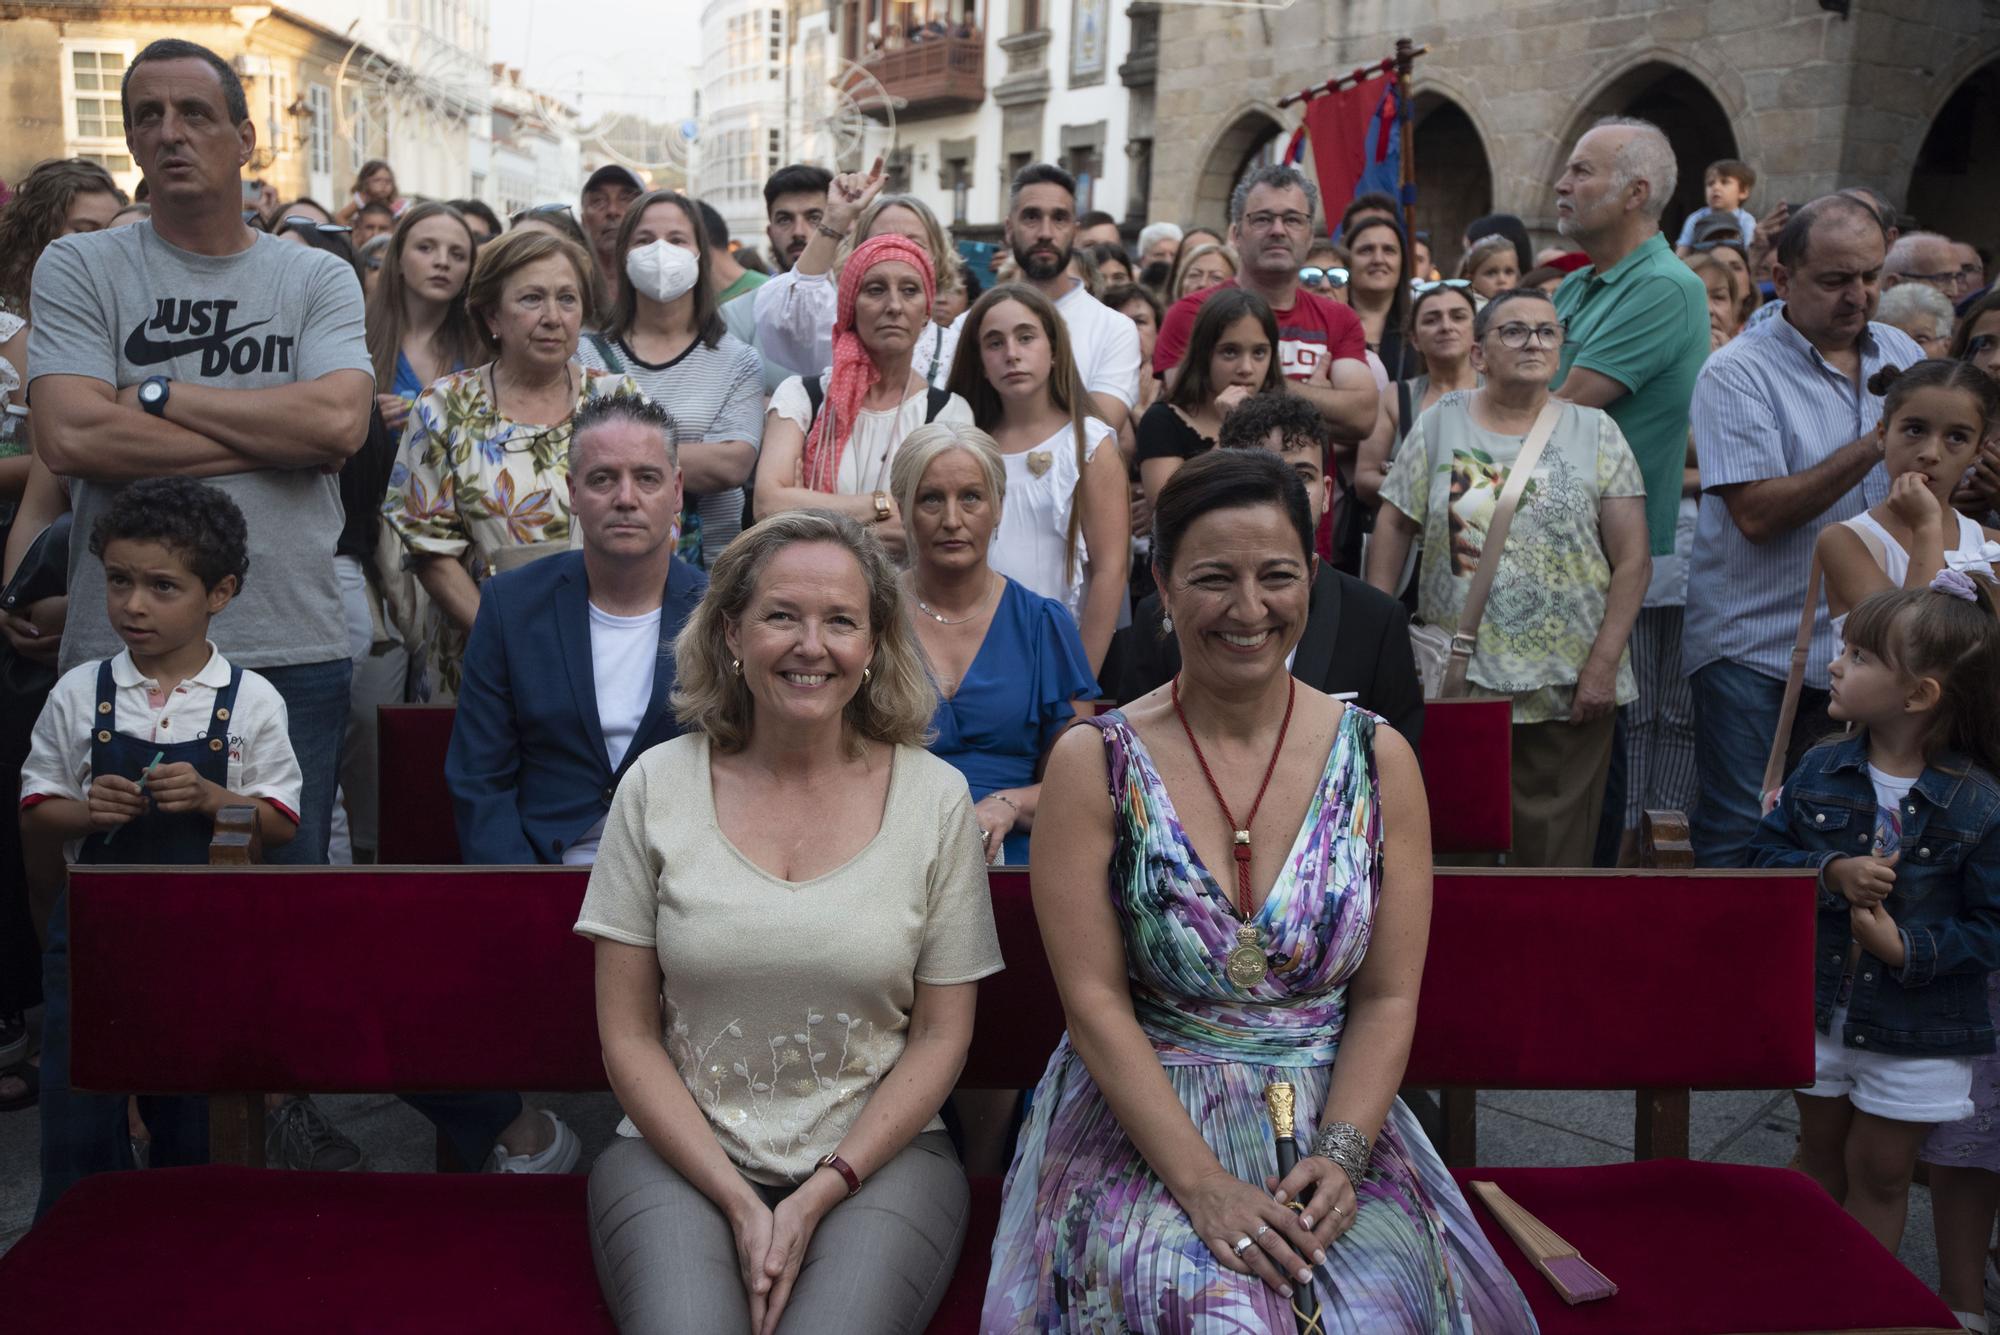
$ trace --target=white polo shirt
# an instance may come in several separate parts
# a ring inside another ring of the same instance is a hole
[[[87,801],[91,780],[92,737],[100,725],[96,712],[98,661],[78,664],[57,681],[33,730],[31,752],[22,770],[20,806],[24,809],[53,798]],[[254,671],[244,670],[229,721],[227,787],[233,794],[266,799],[296,825],[303,776],[289,740],[286,705],[274,686]],[[165,694],[135,666],[128,649],[110,660],[114,690],[113,730],[165,746],[195,740],[208,728],[218,692],[226,688],[233,668],[211,642],[209,660],[200,670]],[[65,859],[74,861],[81,839],[65,844]]]
[[[1138,332],[1133,320],[1092,297],[1080,280],[1072,278],[1073,286],[1054,305],[1064,322],[1080,378],[1087,393],[1109,395],[1131,409],[1137,402],[1141,362]],[[967,313],[962,313],[945,332],[933,383],[940,388],[946,384]]]

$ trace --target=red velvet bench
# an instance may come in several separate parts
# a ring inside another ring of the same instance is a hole
[[[588,1253],[582,1176],[533,1180],[470,1174],[313,1174],[261,1172],[261,1090],[604,1089],[592,1013],[590,944],[569,934],[585,876],[567,869],[77,870],[71,883],[76,1082],[83,1087],[211,1094],[216,1157],[242,1165],[113,1174],[86,1180],[0,1262],[9,1329],[194,1331],[263,1326],[290,1331],[609,1330]],[[1811,886],[1808,878],[1766,873],[1537,874],[1442,873],[1410,1082],[1441,1087],[1653,1089],[1640,1108],[1642,1154],[1676,1139],[1658,1104],[1689,1087],[1767,1088],[1804,1082],[1810,1070]],[[1608,1301],[1570,1309],[1477,1208],[1548,1332],[1950,1330],[1945,1307],[1806,1180],[1786,1170],[1657,1160],[1609,1167],[1455,1170],[1461,1178],[1493,1177],[1622,1286]],[[1007,971],[986,983],[962,1088],[1021,1088],[1037,1080],[1063,1025],[1022,873],[996,872],[992,883]],[[933,1332],[974,1332],[998,1207],[998,1179],[974,1181],[972,1231]]]
[[[1511,703],[1506,700],[1458,700],[1427,703],[1422,746],[1434,848],[1441,853],[1494,853],[1511,849]],[[455,710],[451,705],[393,705],[379,707],[379,774],[378,861],[383,865],[458,865],[461,860],[451,799],[442,777]]]

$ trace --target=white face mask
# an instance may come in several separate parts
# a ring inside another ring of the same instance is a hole
[[[635,246],[628,252],[625,263],[626,274],[636,290],[661,303],[671,302],[690,291],[699,277],[699,260],[692,252],[664,240],[656,240],[643,246]]]

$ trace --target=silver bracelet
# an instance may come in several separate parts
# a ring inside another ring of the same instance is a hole
[[[1312,1154],[1331,1160],[1342,1168],[1357,1191],[1368,1172],[1371,1155],[1371,1146],[1368,1137],[1351,1123],[1335,1122],[1320,1129],[1313,1143]]]

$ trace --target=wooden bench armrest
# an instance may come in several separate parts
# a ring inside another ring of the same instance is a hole
[[[1643,868],[1665,870],[1692,870],[1695,866],[1688,819],[1684,812],[1669,810],[1648,810],[1642,813],[1640,863]]]
[[[234,805],[221,808],[215,819],[208,860],[210,866],[246,866],[260,864],[264,858],[256,808],[246,805]]]

